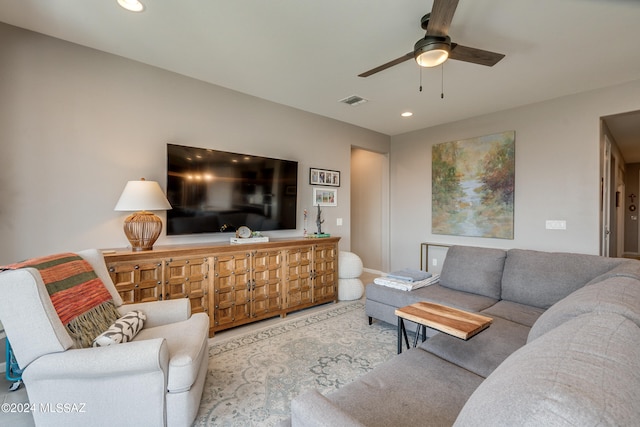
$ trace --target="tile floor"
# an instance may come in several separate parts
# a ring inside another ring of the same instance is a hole
[[[216,333],[215,337],[210,339],[211,344],[215,338],[231,338],[235,336],[249,332],[253,329],[267,327],[282,321],[311,313],[314,310],[320,310],[325,309],[327,304],[316,307],[314,307],[289,314],[284,318],[277,317]],[[4,378],[4,373],[1,373],[0,380],[0,405],[16,403],[28,403],[28,397],[23,384],[17,391],[11,392],[7,391],[12,384]],[[25,427],[31,427],[35,425],[31,414],[0,411],[0,426]],[[365,285],[373,281],[378,274],[367,272],[363,272],[360,278]]]

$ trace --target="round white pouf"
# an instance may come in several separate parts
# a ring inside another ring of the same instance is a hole
[[[339,279],[345,279],[358,278],[362,274],[363,268],[363,264],[359,256],[352,252],[340,251],[339,254],[339,264],[338,262],[339,270]]]
[[[354,253],[345,251],[339,251],[339,268],[338,299],[342,301],[355,300],[361,298],[364,291],[364,286],[362,282],[358,277],[362,274],[363,268],[363,264],[359,256]]]
[[[338,292],[338,299],[341,301],[347,301],[360,299],[362,297],[364,290],[364,286],[361,280],[357,278],[349,278],[345,279],[339,279]]]

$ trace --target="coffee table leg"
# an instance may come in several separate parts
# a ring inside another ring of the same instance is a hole
[[[402,331],[404,338],[405,344],[406,342],[407,349],[410,349],[410,347],[407,333],[406,326],[403,320],[402,327]]]
[[[403,347],[402,341],[403,336],[406,343],[407,349],[411,348],[410,347],[407,334],[405,324],[404,326],[404,321],[402,317],[398,316],[397,333],[397,354],[403,353],[402,352]]]
[[[399,316],[398,315],[397,322],[397,354],[401,354],[402,352],[402,331],[404,328],[403,319]]]
[[[416,330],[414,338],[413,346],[414,348],[417,347],[418,338],[420,334],[421,327],[422,326],[418,324],[416,328]]]
[[[425,342],[426,340],[426,326],[424,325],[422,325],[422,342]]]

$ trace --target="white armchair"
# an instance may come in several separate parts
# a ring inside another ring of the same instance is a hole
[[[162,301],[128,305],[124,305],[109,276],[101,253],[97,250],[87,250],[79,253],[92,267],[105,284],[121,314],[137,309],[143,310],[147,319],[143,328],[131,342],[96,348],[74,348],[72,340],[57,315],[38,271],[30,268],[0,272],[0,317],[21,369],[36,425],[57,426],[99,426],[128,425],[151,426],[190,426],[196,416],[206,376],[208,361],[208,337],[209,319],[205,313],[190,314],[189,299]]]

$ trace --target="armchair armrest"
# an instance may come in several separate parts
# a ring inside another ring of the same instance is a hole
[[[123,315],[134,310],[139,310],[143,311],[147,319],[144,324],[144,328],[150,328],[187,320],[191,316],[190,302],[188,298],[181,299],[158,301],[121,305],[117,310]]]
[[[158,338],[95,348],[73,349],[62,352],[50,353],[40,357],[26,367],[23,373],[23,379],[27,388],[35,424],[56,426],[77,427],[102,424],[123,425],[166,426],[165,397],[167,390],[169,350],[165,339]]]
[[[149,372],[158,371],[167,372],[169,356],[167,343],[163,338],[136,341],[103,347],[76,349],[71,349],[64,352],[50,353],[39,358],[30,364],[23,374],[25,381],[46,379],[50,380],[110,377],[133,375]]]
[[[362,424],[348,414],[344,412],[316,390],[310,390],[293,399],[291,403],[291,426],[296,427],[331,427],[335,426],[356,427],[364,427]]]

